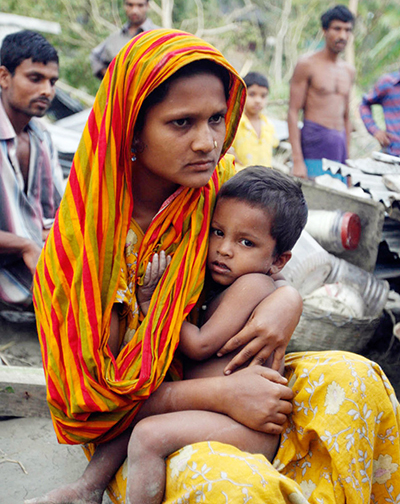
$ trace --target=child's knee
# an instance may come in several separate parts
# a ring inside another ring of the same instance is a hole
[[[155,424],[154,418],[149,417],[142,420],[135,425],[131,435],[128,447],[128,456],[131,460],[135,458],[139,458],[146,454],[153,452],[160,446],[159,431]]]

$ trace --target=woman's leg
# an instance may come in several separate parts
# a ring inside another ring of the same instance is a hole
[[[286,355],[286,376],[295,395],[293,402],[293,411],[282,434],[279,450],[273,462],[280,472],[300,484],[306,497],[311,496],[311,502],[327,501],[340,504],[347,502],[354,504],[392,502],[400,499],[400,408],[393,389],[380,367],[375,363],[353,353],[338,351],[295,353]]]
[[[185,411],[149,417],[138,423],[133,430],[128,449],[128,477],[127,504],[158,504],[162,502],[165,488],[165,458],[172,453],[185,446],[202,441],[216,441],[233,445],[244,451],[252,453],[263,453],[270,461],[274,457],[279,441],[279,436],[266,434],[252,430],[224,415],[205,411]]]

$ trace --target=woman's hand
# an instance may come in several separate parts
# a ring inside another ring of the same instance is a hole
[[[211,411],[224,414],[252,429],[269,434],[279,434],[292,409],[291,401],[295,395],[287,385],[287,379],[274,370],[261,366],[252,366],[240,370],[228,376],[221,375],[169,382],[165,380],[145,401],[135,418],[135,422],[149,416],[178,411],[193,410]]]
[[[291,401],[294,395],[291,389],[287,387],[287,380],[276,371],[262,366],[253,366],[240,370],[225,378],[224,388],[220,398],[222,412],[239,422],[252,429],[270,434],[278,434],[282,432],[282,427],[292,410]]]
[[[250,365],[263,365],[274,351],[272,369],[279,370],[284,359],[285,352],[291,336],[300,318],[302,311],[302,299],[297,290],[288,285],[278,289],[260,303],[253,312],[245,326],[219,350],[217,356],[222,356],[235,350],[244,345],[240,352],[236,355],[224,369],[224,374],[229,374],[250,361]]]
[[[151,298],[156,287],[164,272],[170,263],[171,261],[171,256],[166,256],[164,251],[161,251],[159,255],[155,253],[152,258],[152,261],[148,263],[144,277],[143,284],[142,286],[138,286],[137,291],[137,298],[142,311],[146,315],[150,304]]]

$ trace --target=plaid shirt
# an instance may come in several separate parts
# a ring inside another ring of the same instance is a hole
[[[42,246],[42,230],[51,226],[54,219],[56,210],[60,202],[64,186],[61,167],[58,162],[57,152],[54,147],[49,133],[37,119],[32,119],[27,126],[30,143],[30,153],[29,176],[26,187],[17,157],[17,137],[13,127],[4,109],[0,95],[0,229],[31,240]],[[16,281],[14,277],[10,278],[8,273],[12,270],[10,264],[19,258],[5,254],[0,254],[0,299],[10,302],[11,288]],[[7,280],[3,275],[7,273]]]
[[[386,130],[392,141],[390,145],[385,150],[388,154],[400,156],[400,70],[383,76],[379,79],[370,92],[363,96],[362,102],[360,106],[360,111],[361,117],[369,133],[373,136],[379,129],[372,116],[371,105],[378,104],[382,106],[385,120]]]

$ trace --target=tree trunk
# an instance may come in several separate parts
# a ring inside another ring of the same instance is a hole
[[[280,26],[276,38],[275,52],[274,63],[274,78],[275,84],[280,84],[282,81],[282,64],[283,54],[284,40],[288,29],[289,23],[289,18],[291,11],[292,4],[292,0],[284,0]]]
[[[161,9],[159,9],[157,4],[155,2],[151,2],[151,7],[161,16],[162,26],[164,28],[172,28],[173,26],[172,19],[172,15],[174,3],[174,0],[161,0]]]
[[[346,47],[345,54],[345,60],[353,66],[354,66],[355,62],[354,41],[354,37],[352,36],[349,41]],[[348,8],[356,18],[357,15],[358,7],[358,0],[349,0],[349,4]]]

